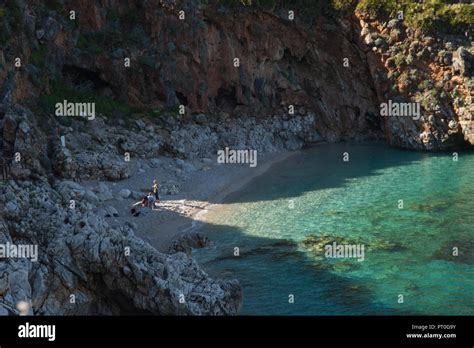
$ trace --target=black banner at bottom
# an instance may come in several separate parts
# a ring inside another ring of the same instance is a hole
[[[148,344],[245,344],[249,343],[260,344],[285,343],[294,345],[306,343],[315,344],[382,344],[435,345],[442,344],[474,347],[474,317],[407,316],[403,317],[355,317],[249,317],[245,316],[233,317],[167,317],[145,316],[107,317],[54,317],[0,317],[0,346],[40,344],[45,345],[68,344],[85,345],[125,344],[134,346]]]

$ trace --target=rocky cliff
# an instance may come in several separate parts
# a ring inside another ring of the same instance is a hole
[[[384,117],[383,126],[387,140],[391,145],[420,150],[432,150],[457,148],[474,145],[474,125],[473,121],[474,107],[472,103],[474,80],[474,48],[467,31],[465,36],[447,35],[436,37],[426,35],[419,29],[414,29],[405,25],[402,20],[395,19],[385,22],[358,13],[361,30],[360,35],[363,41],[362,46],[367,58],[380,103],[390,100],[405,103],[419,103],[421,112],[418,119],[407,117]]]
[[[84,189],[77,183],[64,181],[51,188],[45,179],[32,182],[24,181],[18,184],[13,183],[1,189],[1,201],[3,208],[0,236],[1,244],[34,244],[39,246],[39,260],[35,262],[13,258],[0,263],[0,274],[1,314],[15,314],[16,305],[21,301],[32,301],[29,314],[42,315],[98,314],[103,315],[126,314],[192,315],[226,315],[238,313],[242,299],[240,287],[236,281],[212,281],[189,256],[182,252],[162,254],[135,236],[130,226],[126,224],[119,230],[110,227],[106,221],[91,210],[98,199],[93,193]],[[67,208],[71,198],[78,201],[74,209]]]
[[[117,231],[92,211],[98,197],[71,180],[97,179],[120,180],[131,175],[123,155],[148,159],[164,154],[185,158],[211,157],[223,146],[255,149],[262,152],[298,149],[315,142],[385,140],[393,145],[418,150],[458,149],[474,144],[472,93],[474,61],[471,33],[434,35],[413,27],[398,18],[381,18],[358,10],[342,13],[320,6],[314,18],[303,13],[302,7],[292,8],[291,4],[262,8],[201,1],[63,0],[42,2],[9,0],[0,7],[0,124],[2,157],[10,179],[1,187],[1,242],[36,243],[41,249],[40,263],[7,260],[0,262],[0,311],[13,314],[18,300],[31,300],[33,314],[108,314],[131,313],[181,314],[237,314],[243,298],[237,282],[211,280],[186,253],[161,254],[135,236],[130,225]],[[97,116],[91,121],[54,116],[54,104],[63,101],[96,103]],[[388,101],[421,103],[421,117],[380,117],[380,104]],[[72,196],[80,202],[73,211],[67,207]],[[76,305],[70,303],[70,294],[76,294]],[[190,249],[174,246],[175,251]],[[60,137],[67,139],[62,147]]]

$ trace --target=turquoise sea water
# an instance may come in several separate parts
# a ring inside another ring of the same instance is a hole
[[[405,151],[381,145],[351,145],[337,144],[320,146],[300,152],[254,180],[242,190],[227,197],[224,204],[210,210],[201,229],[214,241],[214,247],[194,251],[194,255],[205,270],[214,277],[239,279],[243,287],[244,303],[241,315],[402,315],[406,314],[441,315],[474,315],[474,153],[460,153],[456,163],[450,153],[432,154]],[[310,235],[365,246],[365,258],[361,263],[355,259],[327,259],[323,253],[308,249],[302,242]],[[343,162],[343,152],[349,152],[349,162]],[[294,303],[289,303],[289,294],[294,295]],[[459,249],[458,256],[452,255],[455,247]],[[235,247],[239,247],[239,256],[234,255]],[[403,209],[398,208],[403,199]]]

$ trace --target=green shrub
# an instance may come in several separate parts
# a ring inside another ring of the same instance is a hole
[[[349,11],[354,10],[357,3],[357,0],[332,0],[332,6],[337,10],[345,11]]]
[[[7,21],[1,18],[0,19],[0,45],[3,47],[7,45],[11,38],[10,32],[8,28],[8,24]]]
[[[395,70],[393,71],[389,71],[388,76],[389,79],[394,80],[392,79],[396,79],[400,76],[400,72],[399,72]]]
[[[138,60],[141,65],[149,66],[147,67],[154,69],[156,68],[156,57],[151,55],[144,55],[140,57],[139,58]]]
[[[403,0],[399,1],[395,0],[360,0],[357,6],[357,10],[369,15],[372,17],[385,18],[394,16],[401,8],[398,2],[402,2]]]
[[[334,9],[333,6],[332,0],[221,0],[220,3],[225,6],[230,7],[245,7],[268,10],[287,9],[293,9],[297,14],[301,14],[303,18],[313,19],[316,17],[328,12],[329,10]],[[342,5],[350,0],[336,0],[341,8],[345,7]]]
[[[11,41],[14,32],[19,32],[23,27],[23,12],[16,0],[3,0],[0,9],[0,47],[4,46]]]
[[[410,74],[406,71],[403,71],[399,77],[398,81],[403,85],[408,86],[409,86],[411,82],[411,78]]]
[[[394,61],[397,67],[400,67],[406,63],[406,59],[404,54],[402,53],[398,53],[398,54],[394,56]]]
[[[229,7],[244,6],[267,7],[272,7],[276,5],[278,1],[274,0],[223,0],[219,2],[224,5]]]
[[[18,31],[22,26],[23,18],[23,14],[20,8],[15,0],[6,0],[0,7],[0,46],[6,46],[8,42],[10,42],[12,38],[12,31]]]
[[[99,95],[93,91],[80,91],[70,86],[58,82],[54,82],[51,87],[50,94],[43,95],[39,99],[39,106],[42,111],[46,113],[54,113],[56,103],[61,103],[65,100],[75,103],[95,103],[95,107],[96,113],[101,113],[108,116],[112,115],[114,111],[118,111],[129,117],[134,113],[140,113],[148,111],[145,108],[133,107],[119,101],[115,100],[110,97]]]
[[[451,0],[423,0],[421,3],[414,0],[223,0],[219,3],[229,7],[249,7],[275,10],[281,8],[293,9],[304,16],[312,18],[329,11],[348,12],[355,9],[372,17],[380,19],[384,21],[391,19],[397,18],[399,11],[403,12],[404,19],[409,26],[429,31],[436,30],[453,33],[463,33],[471,27],[474,23],[474,4],[453,4]]]
[[[120,18],[117,11],[114,9],[109,9],[107,13],[107,20],[111,21],[112,22],[117,21],[115,20],[120,20]]]
[[[429,80],[424,80],[423,82],[419,84],[418,89],[421,90],[429,90],[433,88],[433,82]]]
[[[5,5],[6,11],[6,17],[7,17],[10,24],[15,30],[21,28],[23,20],[23,13],[21,9],[16,0],[7,0]]]
[[[97,94],[95,91],[88,91],[78,90],[73,87],[57,81],[54,81],[51,86],[50,93],[44,95],[39,98],[37,108],[43,115],[54,114],[56,107],[56,103],[61,103],[65,100],[74,103],[95,103],[95,110],[97,114],[102,114],[110,117],[116,110],[125,116],[124,122],[129,125],[135,114],[145,115],[145,116],[162,121],[164,116],[160,109],[153,109],[149,107],[139,107],[131,106],[123,102],[114,99],[110,97]],[[69,126],[73,120],[85,121],[83,117],[60,117],[59,122],[67,122]]]
[[[474,4],[452,4],[452,5],[444,7],[438,10],[437,15],[441,24],[447,24],[447,27],[456,29],[456,31],[463,31],[469,29],[470,26],[474,25]]]
[[[127,11],[124,15],[120,17],[120,20],[122,24],[129,28],[139,23],[140,22],[138,16],[138,15],[135,11],[131,10],[129,11]]]
[[[47,47],[44,45],[40,45],[40,47],[32,52],[31,56],[30,57],[30,63],[41,69],[44,68],[46,60],[47,51]]]
[[[412,81],[417,81],[421,79],[421,74],[419,70],[415,69],[411,69],[409,72],[410,78]]]
[[[79,48],[86,51],[96,54],[100,53],[103,49],[102,43],[101,40],[97,40],[98,36],[85,36],[81,34],[78,39],[77,46]]]
[[[65,10],[63,5],[57,0],[44,0],[44,4],[49,10],[54,11],[61,13],[65,13]]]
[[[135,25],[132,29],[127,36],[127,40],[130,44],[135,45],[141,47],[145,47],[149,45],[150,44],[150,40],[147,34],[141,25]]]
[[[356,9],[374,18],[378,18],[382,20],[397,18],[398,12],[402,11],[406,23],[410,26],[428,31],[433,30],[454,33],[462,33],[470,28],[474,23],[474,4],[453,4],[446,0],[425,0],[421,3],[410,0],[360,0]]]
[[[101,52],[106,51],[112,47],[118,46],[122,43],[122,39],[121,35],[110,31],[98,31],[96,32],[90,32],[85,34],[81,34],[78,39],[77,47],[88,52],[92,53],[97,54]]]

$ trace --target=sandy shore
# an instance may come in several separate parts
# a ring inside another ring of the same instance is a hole
[[[193,166],[185,166],[186,170],[175,159],[166,157],[159,157],[160,164],[153,169],[150,165],[150,160],[141,159],[130,162],[133,175],[125,180],[113,183],[105,182],[111,188],[114,198],[101,203],[96,207],[102,214],[109,207],[116,209],[118,216],[107,217],[109,225],[119,227],[126,223],[131,223],[137,235],[161,251],[166,253],[172,240],[181,234],[189,231],[202,217],[209,205],[218,204],[229,194],[238,190],[247,184],[254,178],[266,172],[274,164],[284,160],[297,152],[278,152],[258,156],[258,165],[252,168],[244,164],[219,164],[208,159],[201,160],[185,161]],[[156,205],[155,210],[147,208],[142,208],[139,217],[133,217],[130,213],[131,205],[138,201],[136,197],[122,198],[119,194],[120,190],[127,189],[136,192],[146,193],[150,190],[153,179],[157,179],[160,184],[174,183],[179,186],[179,192],[175,194],[160,194],[161,202]],[[98,186],[97,180],[84,184],[91,189]]]

